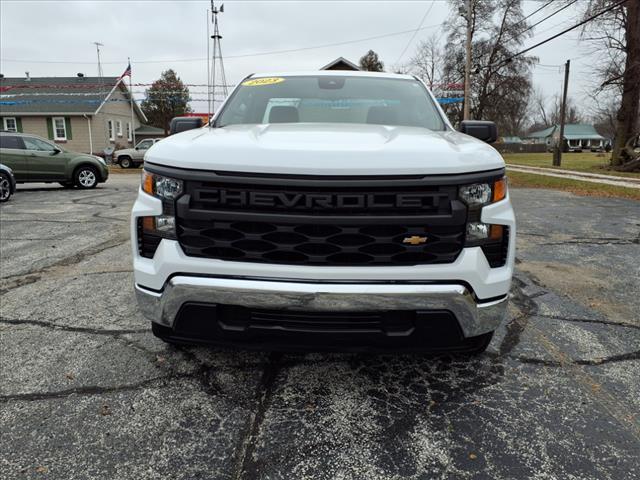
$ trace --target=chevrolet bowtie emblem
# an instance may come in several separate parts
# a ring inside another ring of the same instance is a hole
[[[403,243],[414,245],[418,245],[423,244],[427,242],[427,237],[423,237],[414,235],[414,236],[407,237],[403,239]]]

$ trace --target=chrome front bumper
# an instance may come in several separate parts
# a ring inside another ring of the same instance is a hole
[[[401,310],[449,310],[457,317],[465,337],[473,337],[495,330],[505,317],[507,309],[507,297],[491,302],[477,303],[471,293],[465,286],[457,284],[350,284],[308,283],[183,276],[175,276],[168,281],[161,293],[136,285],[135,289],[139,305],[144,315],[152,321],[171,328],[181,305],[187,302],[233,305],[264,309],[302,311],[351,311],[355,312]]]

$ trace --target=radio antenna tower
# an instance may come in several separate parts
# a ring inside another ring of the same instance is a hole
[[[93,43],[96,47],[97,54],[98,68],[98,74],[99,78],[103,78],[103,72],[101,62],[100,53],[100,49],[103,45],[102,43],[98,42],[93,42]]]
[[[209,83],[209,113],[208,111],[209,120],[211,119],[216,110],[216,92],[221,93],[223,98],[227,98],[228,92],[221,47],[221,41],[222,37],[219,32],[218,15],[224,12],[224,4],[221,4],[219,8],[216,7],[213,0],[211,0],[211,20],[213,24],[213,35],[210,36],[213,41],[213,51],[211,59],[211,63]],[[211,121],[208,123],[211,125]]]
[[[101,91],[101,94],[104,88],[103,81],[103,71],[101,62],[100,51],[100,47],[104,46],[102,43],[98,42],[93,42],[96,47],[97,54],[98,74]]]

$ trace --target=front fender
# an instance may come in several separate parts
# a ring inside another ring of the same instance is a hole
[[[103,182],[108,178],[108,167],[104,164],[95,158],[91,156],[83,155],[79,155],[71,159],[71,160],[67,165],[67,170],[66,174],[69,179],[73,179],[73,175],[77,167],[81,165],[91,165],[95,167],[100,177],[100,181]]]

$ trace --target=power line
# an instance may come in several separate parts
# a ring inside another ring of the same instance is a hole
[[[514,24],[514,26],[518,25],[523,22],[535,15],[537,13],[545,8],[557,0],[549,0],[549,1],[537,9],[533,12]]]
[[[415,29],[414,33],[409,40],[402,51],[402,52],[397,59],[395,63],[397,65],[415,38],[418,32],[422,26],[428,15],[435,4],[435,0],[432,0],[427,10],[423,16],[419,24],[418,28]]]
[[[526,28],[520,32],[516,32],[506,35],[505,42],[513,40],[531,30],[545,21],[558,13],[568,7],[577,2],[579,0],[572,0],[572,1],[556,11],[541,20]],[[551,30],[560,25],[564,24],[566,22],[561,22],[555,25],[536,33],[541,34]],[[519,21],[514,24],[514,27],[518,25],[524,21],[529,18],[532,14]],[[545,6],[546,6],[553,2],[548,2],[548,3],[536,11],[536,12],[540,10]],[[556,1],[558,0],[551,0]]]
[[[357,43],[416,32],[416,29],[411,29],[363,38],[345,41],[291,49],[260,52],[246,54],[226,55],[225,59],[234,58],[242,58],[273,55],[311,50]],[[95,64],[95,62],[56,61],[55,61],[2,59],[1,62],[22,63],[47,64],[67,64],[76,65]],[[152,60],[140,61],[136,61],[136,64],[173,63],[180,62],[197,62],[206,61],[208,58],[201,58]],[[442,26],[440,24],[421,26],[418,31]],[[120,64],[123,62],[102,62],[103,65],[108,64]]]
[[[41,89],[54,90],[75,89],[99,88],[103,84],[87,83],[81,83],[33,84],[23,84],[13,85],[1,84],[5,82],[0,81],[0,94],[16,89],[36,90]],[[184,83],[183,86],[188,87],[208,87],[210,84],[196,84]],[[131,86],[138,87],[154,86],[154,83],[135,83]],[[216,84],[215,87],[235,87],[236,84]],[[82,92],[92,95],[99,95],[104,93],[96,92]],[[52,95],[58,95],[58,92],[51,92],[43,94]],[[109,83],[108,86],[112,87],[113,83]],[[35,93],[28,93],[34,95],[38,95]],[[82,93],[74,93],[79,95]],[[15,77],[11,77],[13,80]]]
[[[559,9],[553,12],[547,16],[535,23],[530,26],[518,34],[521,35],[531,30],[545,21],[559,13],[577,2],[579,0],[573,0],[563,6]]]
[[[579,27],[624,4],[627,0],[620,0],[619,2],[610,6],[598,13],[554,35],[511,56],[496,65],[488,65],[482,69],[496,68],[496,69],[509,62],[515,58],[557,38]]]

